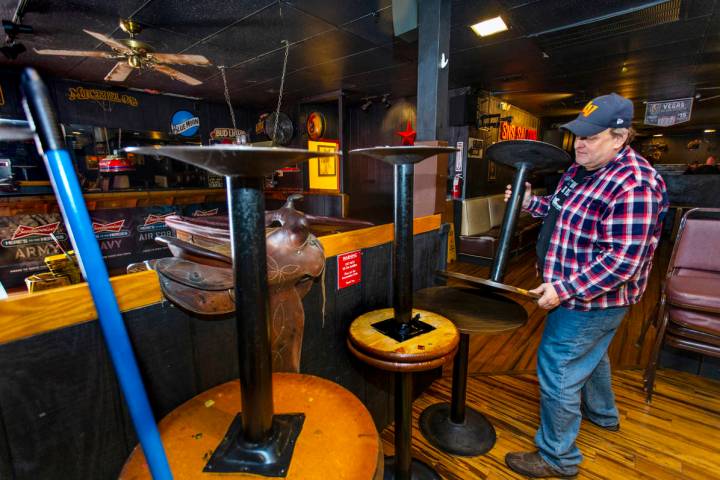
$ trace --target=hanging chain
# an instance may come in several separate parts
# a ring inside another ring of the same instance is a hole
[[[226,66],[217,66],[220,70],[224,86],[224,94],[226,102],[228,106],[231,118],[233,128],[235,131],[237,130],[235,117],[233,108],[231,102],[225,72]]]
[[[284,87],[284,82],[285,80],[287,63],[289,52],[290,44],[288,40],[283,40],[280,42],[285,44],[285,50],[283,66],[279,91],[277,108],[275,114],[273,133],[272,139],[273,145],[277,143],[277,132],[280,112]]]

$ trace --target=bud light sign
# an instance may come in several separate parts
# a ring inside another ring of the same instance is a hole
[[[199,118],[186,110],[179,110],[172,115],[171,122],[171,130],[172,134],[178,135],[186,137],[191,137],[197,134],[199,130]]]

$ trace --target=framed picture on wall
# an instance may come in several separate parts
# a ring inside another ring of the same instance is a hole
[[[337,175],[336,170],[336,157],[320,157],[318,163],[318,176],[326,176],[331,177]],[[317,150],[321,152],[333,152],[337,151],[337,147],[334,145],[318,145]]]
[[[483,154],[483,140],[476,138],[469,137],[468,142],[468,158],[482,158]]]
[[[94,155],[86,155],[85,158],[85,162],[86,170],[98,170],[99,166],[99,158],[101,157]]]
[[[339,179],[339,157],[337,155],[329,157],[319,157],[311,158],[308,162],[308,167],[307,171],[309,176],[308,185],[310,190],[319,190],[339,192],[340,188]],[[308,150],[326,152],[339,152],[339,142],[335,140],[330,140],[324,139],[321,141],[308,140]]]
[[[494,161],[490,160],[488,162],[488,182],[492,182],[496,181],[496,165]]]

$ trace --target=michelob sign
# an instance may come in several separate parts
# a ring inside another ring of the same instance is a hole
[[[172,115],[171,122],[171,134],[187,137],[191,137],[197,134],[199,130],[200,121],[198,117],[186,110],[179,110]]]

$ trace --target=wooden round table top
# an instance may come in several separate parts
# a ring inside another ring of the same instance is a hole
[[[444,356],[425,361],[413,362],[402,362],[380,359],[376,357],[366,354],[355,347],[353,343],[348,339],[347,344],[351,353],[360,360],[376,368],[387,371],[407,373],[425,371],[440,367],[452,360],[457,349],[454,350]]]
[[[382,470],[382,453],[378,434],[371,416],[359,399],[346,389],[332,382],[315,376],[285,373],[274,373],[273,378],[274,413],[305,413],[305,420],[296,444],[286,479],[328,479],[371,480]],[[259,479],[267,477],[244,473],[207,473],[202,471],[212,453],[219,445],[240,408],[240,382],[236,380],[215,387],[193,398],[171,412],[159,423],[161,437],[175,480],[189,480],[227,478]],[[143,453],[139,445],[132,452],[119,476],[119,480],[152,479]]]
[[[509,298],[488,292],[488,290],[469,287],[456,287],[441,286],[422,289],[414,293],[413,304],[424,309],[435,311],[453,321],[460,332],[466,334],[498,334],[507,333],[525,325],[528,318],[527,312],[520,304]]]
[[[350,327],[348,338],[355,348],[365,354],[383,361],[410,363],[430,361],[444,357],[455,351],[459,341],[458,331],[452,321],[436,313],[418,309],[412,309],[412,317],[420,313],[420,320],[436,328],[401,343],[375,329],[372,324],[394,317],[394,311],[391,307],[365,313],[354,320]]]

